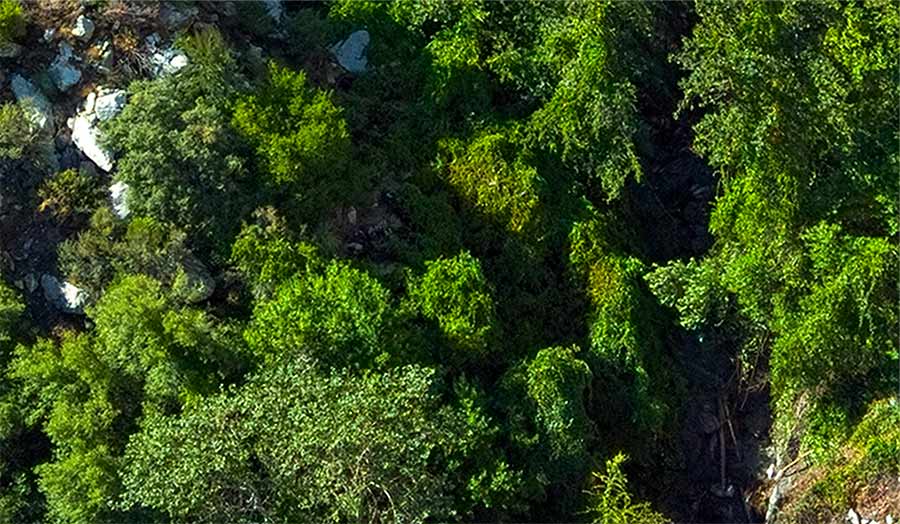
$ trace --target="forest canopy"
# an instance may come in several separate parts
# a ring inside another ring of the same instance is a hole
[[[872,519],[900,518],[900,339],[898,309],[900,261],[900,9],[889,0],[749,2],[504,1],[138,2],[36,3],[0,0],[0,60],[4,65],[0,127],[0,521],[68,523],[266,523],[587,522],[607,524],[672,522],[842,522],[848,509]],[[61,83],[75,67],[75,90]]]

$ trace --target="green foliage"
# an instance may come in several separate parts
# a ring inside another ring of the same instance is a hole
[[[220,72],[200,68],[150,81],[139,81],[132,84],[129,102],[121,113],[106,126],[105,141],[119,156],[116,178],[129,184],[128,207],[135,216],[145,216],[176,225],[187,233],[192,243],[203,252],[212,251],[224,257],[254,194],[248,180],[241,152],[241,143],[230,128],[230,117],[221,100],[224,78],[216,78]]]
[[[342,184],[347,181],[345,172],[350,150],[349,134],[340,109],[331,100],[329,93],[314,88],[307,83],[306,76],[302,71],[295,71],[270,63],[266,84],[254,93],[240,98],[236,103],[233,122],[236,129],[253,145],[269,176],[269,182],[276,187],[285,186],[294,190],[305,205],[311,206],[323,198],[333,199],[352,186]]]
[[[86,291],[91,297],[98,298],[117,275],[147,275],[161,282],[177,296],[186,302],[192,302],[208,293],[208,289],[213,283],[208,271],[186,246],[186,236],[182,231],[162,224],[151,218],[135,218],[126,225],[116,218],[108,208],[102,206],[92,215],[90,225],[75,238],[64,241],[59,249],[59,266],[68,279]]]
[[[324,367],[352,366],[366,368],[387,357],[394,348],[389,347],[391,315],[389,293],[371,276],[344,263],[332,261],[318,274],[298,274],[280,286],[272,299],[258,304],[254,311],[253,319],[244,337],[255,353],[267,362],[272,362],[286,355],[307,354],[316,358]]]
[[[666,414],[670,379],[661,345],[661,334],[659,330],[660,314],[647,292],[641,285],[645,267],[638,259],[624,255],[615,245],[609,232],[606,218],[596,217],[575,224],[570,233],[570,267],[573,277],[583,285],[589,303],[590,347],[587,358],[596,375],[603,377],[606,411],[603,415],[612,424],[624,417],[646,430],[659,430]]]
[[[315,246],[293,237],[282,219],[270,208],[255,212],[258,222],[243,227],[232,248],[231,262],[235,264],[256,297],[269,298],[278,286],[296,274],[304,272],[318,263],[319,256]]]
[[[19,0],[0,0],[0,44],[17,40],[25,35],[26,26],[26,22],[23,8]]]
[[[412,303],[425,318],[435,321],[454,352],[455,360],[462,362],[481,359],[493,350],[499,335],[490,288],[482,273],[480,262],[466,251],[452,258],[443,258],[426,262],[426,270],[423,276],[410,280],[408,292]]]
[[[49,209],[51,214],[59,221],[63,222],[71,217],[90,214],[102,201],[104,194],[97,176],[81,170],[68,169],[57,173],[44,181],[38,190],[38,195],[41,200],[40,210]]]
[[[5,364],[5,345],[12,341],[17,333],[19,326],[19,321],[24,309],[17,292],[0,282],[0,364]]]
[[[15,103],[7,103],[0,106],[0,158],[16,160],[23,157],[37,139],[39,131],[26,117],[20,105]]]
[[[499,131],[492,133],[484,132],[467,145],[458,140],[446,141],[442,146],[447,157],[444,177],[451,188],[470,206],[511,233],[516,234],[536,229],[535,223],[539,221],[539,194],[541,181],[537,172],[528,162],[516,145],[513,133]]]
[[[688,329],[695,329],[707,323],[715,324],[725,317],[728,300],[719,278],[719,273],[713,262],[702,263],[692,259],[687,262],[673,261],[646,274],[645,279],[653,293],[663,305],[673,308],[678,312],[681,325]]]
[[[214,397],[179,417],[151,418],[129,444],[126,456],[124,504],[138,503],[164,511],[174,520],[247,522],[263,520],[333,522],[421,522],[427,518],[452,519],[449,470],[440,460],[446,447],[465,440],[456,423],[458,415],[438,406],[431,370],[409,367],[364,377],[340,373],[320,376],[307,358],[290,358],[260,374],[232,395]]]
[[[593,524],[664,524],[670,521],[663,516],[654,511],[647,502],[633,502],[629,491],[627,478],[621,468],[627,460],[627,456],[620,452],[606,462],[606,471],[602,473],[594,473],[596,482],[589,494],[589,499],[587,513],[591,515]]]
[[[88,313],[96,328],[89,333],[77,334],[65,331],[59,343],[43,339],[30,346],[19,346],[10,369],[18,389],[26,422],[31,425],[40,423],[53,445],[54,460],[37,468],[40,488],[46,497],[50,520],[62,522],[91,522],[122,521],[125,517],[112,507],[120,491],[119,457],[129,433],[140,414],[171,413],[238,377],[242,369],[239,331],[217,322],[203,311],[173,307],[163,294],[159,283],[145,276],[127,277],[112,287]]]

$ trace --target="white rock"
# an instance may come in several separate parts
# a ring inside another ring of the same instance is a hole
[[[112,169],[113,163],[112,156],[108,150],[102,147],[99,143],[99,130],[94,126],[94,122],[89,115],[79,114],[74,119],[72,126],[72,139],[75,145],[80,150],[101,169],[108,172]]]
[[[83,107],[82,112],[87,113],[92,113],[94,110],[97,95],[96,92],[92,91],[87,96],[84,103]]]
[[[127,95],[125,90],[116,90],[108,91],[99,90],[100,95],[96,97],[96,101],[93,107],[93,111],[97,119],[101,121],[109,120],[119,113],[127,102]]]
[[[893,524],[894,520],[892,516],[893,515],[887,515],[885,518],[885,524]]]
[[[52,41],[56,34],[56,29],[54,28],[49,28],[44,31],[43,36],[43,41],[48,42]]]
[[[330,49],[341,66],[349,72],[354,73],[362,73],[366,71],[367,67],[367,58],[365,55],[366,50],[370,42],[370,36],[367,30],[360,30],[352,33],[344,40],[333,45]]]
[[[80,15],[77,20],[71,32],[73,36],[82,40],[87,41],[92,37],[96,25],[88,18],[83,15]]]
[[[151,55],[150,60],[153,70],[154,76],[160,76],[174,74],[188,64],[188,59],[185,54],[172,48],[157,51]]]
[[[775,464],[773,463],[767,468],[766,472],[768,480],[769,479],[773,479],[775,475]]]
[[[27,118],[35,125],[44,130],[52,132],[54,127],[52,113],[52,106],[46,97],[29,80],[17,74],[11,78],[11,88],[17,100],[22,106]]]
[[[860,520],[858,514],[851,508],[848,512],[845,520],[849,521],[852,524],[860,524]]]
[[[55,84],[60,91],[66,91],[81,80],[81,71],[69,62],[73,57],[71,46],[65,42],[61,42],[59,48],[59,53],[51,64],[48,71]]]
[[[264,0],[266,12],[271,18],[277,22],[280,22],[283,15],[284,10],[283,5],[281,0]]]
[[[61,282],[55,277],[45,273],[41,278],[41,285],[43,289],[45,299],[52,304],[58,309],[65,312],[77,314],[83,314],[83,308],[87,301],[87,292],[68,282]]]
[[[120,181],[110,185],[109,191],[114,212],[119,218],[127,218],[130,213],[127,203],[127,195],[130,187],[124,182]]]

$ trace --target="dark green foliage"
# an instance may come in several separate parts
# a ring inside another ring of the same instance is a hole
[[[32,144],[38,138],[38,129],[28,121],[20,105],[12,103],[0,105],[0,158],[16,160],[23,157]]]
[[[203,297],[213,283],[208,271],[187,247],[185,234],[178,229],[166,226],[150,218],[136,218],[126,225],[116,218],[108,208],[102,207],[95,212],[88,228],[80,233],[78,237],[64,242],[59,249],[59,264],[62,271],[74,283],[96,300],[117,275],[129,275],[142,274],[150,276],[166,285],[180,299],[191,302]]]
[[[146,216],[175,225],[187,232],[192,243],[204,251],[211,251],[224,256],[254,195],[247,174],[240,141],[230,127],[230,116],[225,102],[227,82],[232,78],[227,67],[216,68],[218,54],[213,54],[195,67],[182,73],[150,81],[139,81],[131,84],[129,104],[106,128],[106,142],[119,156],[116,178],[129,184],[128,207],[137,216]]]
[[[63,222],[69,219],[90,214],[102,201],[104,192],[100,185],[100,181],[96,175],[80,170],[69,169],[55,174],[46,180],[38,190],[38,195],[41,200],[39,210],[49,210],[56,220]]]
[[[319,263],[319,256],[316,247],[297,238],[291,233],[282,219],[271,208],[256,211],[255,215],[259,222],[244,226],[232,247],[231,261],[235,264],[256,297],[269,298],[279,284]]]

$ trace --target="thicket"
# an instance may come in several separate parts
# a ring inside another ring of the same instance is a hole
[[[876,428],[896,422],[896,405],[886,400],[897,368],[898,183],[896,72],[900,15],[889,3],[696,3],[694,31],[674,51],[655,33],[692,5],[627,2],[345,2],[289,8],[280,39],[268,39],[269,23],[242,22],[233,34],[208,27],[178,38],[191,64],[176,74],[131,82],[127,107],[103,128],[106,143],[117,157],[112,179],[128,183],[128,219],[117,218],[98,191],[98,179],[82,171],[47,173],[35,202],[75,230],[57,249],[59,272],[90,295],[83,323],[38,330],[17,293],[0,284],[0,520],[67,522],[325,522],[522,521],[664,522],[644,482],[675,444],[686,372],[674,356],[676,341],[736,331],[737,359],[764,362],[758,372],[769,374],[779,444],[796,441],[823,468],[852,448],[855,460],[821,481],[804,501],[808,511],[847,503],[862,483],[899,473],[897,433]],[[652,265],[654,247],[640,237],[638,202],[655,157],[648,98],[678,98],[670,57],[683,70],[681,114],[694,121],[694,146],[720,177],[709,226],[716,242],[704,256]],[[325,62],[328,44],[363,26],[372,34],[366,74],[344,75]],[[18,105],[0,107],[0,162],[11,167],[42,139],[24,124]],[[264,62],[245,46],[247,32],[272,55]],[[263,16],[260,5],[244,5],[239,12]]]

